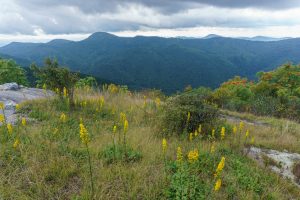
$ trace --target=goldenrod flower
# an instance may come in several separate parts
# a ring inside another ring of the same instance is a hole
[[[4,110],[5,106],[3,102],[0,102],[0,110]]]
[[[219,176],[219,175],[222,171],[225,165],[225,157],[222,157],[221,160],[218,165],[216,170],[215,177]]]
[[[191,116],[190,112],[188,112],[187,117],[187,124],[190,120]]]
[[[202,130],[202,125],[200,124],[198,128],[198,133],[201,134]]]
[[[167,140],[164,138],[163,137],[162,144],[163,153],[165,153],[167,148]]]
[[[194,133],[195,137],[199,136],[198,135],[198,131],[196,129]]]
[[[115,124],[113,127],[113,133],[115,134],[117,130],[117,126]]]
[[[180,163],[182,162],[183,158],[181,147],[178,147],[177,150],[177,162]]]
[[[221,179],[218,179],[215,184],[214,191],[218,191],[220,188],[222,183]]]
[[[7,126],[7,130],[9,134],[12,134],[13,130],[12,124],[8,123]]]
[[[120,114],[120,121],[123,122],[126,120],[126,114],[122,112]]]
[[[199,156],[198,150],[196,149],[193,150],[188,153],[188,159],[190,163],[192,163],[198,160]]]
[[[211,147],[210,152],[213,153],[215,152],[215,143],[213,142]]]
[[[221,139],[224,139],[225,137],[225,127],[222,127],[221,130]]]
[[[249,134],[249,130],[247,130],[245,134],[245,137],[248,138]]]
[[[20,142],[19,139],[16,139],[13,145],[13,149],[14,147],[15,149],[19,146]]]
[[[84,125],[81,123],[80,123],[79,127],[80,125],[80,137],[82,141],[82,143],[86,144],[86,145],[88,144],[90,140],[88,132]]]
[[[64,123],[66,122],[66,116],[63,112],[60,117],[60,121]]]
[[[27,122],[26,123],[26,118],[23,117],[21,120],[21,124],[24,126],[26,126]]]
[[[193,133],[191,133],[190,132],[189,137],[190,143],[193,139]]]
[[[233,128],[233,134],[236,134],[237,132],[237,127],[235,125]]]
[[[5,119],[3,114],[0,114],[0,123],[4,123]]]
[[[63,89],[63,93],[64,97],[67,97],[68,93],[68,92],[65,86]]]
[[[244,127],[244,122],[242,120],[239,125],[239,130],[242,131]]]
[[[125,134],[128,130],[128,123],[127,119],[125,119],[124,124],[124,132]]]
[[[159,107],[161,103],[160,97],[159,99],[158,96],[155,100],[155,103],[157,107]]]

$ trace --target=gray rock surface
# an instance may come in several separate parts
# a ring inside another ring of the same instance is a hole
[[[275,150],[258,148],[256,147],[251,147],[248,149],[244,149],[246,150],[249,157],[257,161],[260,165],[264,165],[265,160],[264,162],[263,156],[265,156],[275,161],[277,164],[276,166],[272,165],[268,166],[270,169],[281,176],[289,179],[298,186],[300,187],[300,183],[297,180],[297,179],[293,173],[293,168],[295,164],[300,162],[300,154],[295,153],[291,153],[285,150],[283,152]]]
[[[14,124],[17,120],[17,115],[15,114],[15,110],[16,104],[29,100],[44,98],[48,98],[54,95],[53,92],[35,88],[29,88],[21,86],[20,86],[16,83],[5,83],[7,84],[0,85],[0,102],[4,102],[5,108],[4,112],[7,119],[7,122],[10,123]],[[1,111],[0,112],[2,115]]]

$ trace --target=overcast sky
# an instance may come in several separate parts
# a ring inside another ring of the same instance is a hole
[[[276,37],[300,37],[300,0],[0,0],[0,45],[13,41],[31,41],[35,42],[46,41],[56,38],[64,38],[74,40],[80,40],[86,37],[93,32],[102,31],[113,33],[122,36],[149,35],[154,35],[166,37],[185,36],[200,37],[210,34],[217,34],[234,37],[241,36],[251,36],[262,35]]]

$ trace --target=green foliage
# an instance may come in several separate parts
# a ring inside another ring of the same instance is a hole
[[[267,72],[262,72],[258,73],[259,79],[257,83],[250,82],[244,78],[236,77],[222,84],[222,86],[214,91],[213,97],[213,101],[221,107],[232,110],[241,111],[248,111],[260,115],[268,115],[293,119],[298,119],[300,115],[300,65],[284,64],[286,65],[281,66],[273,71]]]
[[[65,90],[66,88],[70,102],[71,105],[75,104],[74,103],[74,96],[73,98],[75,84],[76,84],[79,79],[79,77],[77,73],[70,72],[70,70],[61,66],[60,68],[56,60],[52,60],[48,57],[45,61],[45,66],[41,68],[37,67],[34,63],[31,67],[31,68],[34,72],[34,74],[37,79],[37,84],[41,87],[46,86],[47,89],[52,89],[50,90],[57,91],[58,89],[58,93],[62,96],[64,92],[64,88]]]
[[[198,88],[200,89],[190,91],[176,96],[170,97],[162,107],[160,120],[161,126],[160,130],[164,130],[164,134],[175,134],[180,135],[189,133],[194,131],[198,129],[199,125],[201,125],[204,131],[211,130],[212,127],[217,125],[218,117],[218,110],[215,105],[209,103],[209,99],[211,95],[211,90],[204,88]],[[190,118],[188,121],[188,113],[190,113]]]
[[[6,83],[15,82],[21,85],[28,85],[28,81],[26,75],[25,70],[18,66],[15,61],[11,60],[1,59],[0,57],[0,84]]]
[[[77,81],[76,86],[76,87],[80,88],[91,87],[95,87],[97,86],[97,82],[95,78],[90,76],[88,77],[82,78]]]

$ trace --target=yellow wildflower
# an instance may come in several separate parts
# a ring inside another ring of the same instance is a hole
[[[4,110],[5,107],[3,102],[0,102],[0,110]]]
[[[190,163],[192,163],[198,160],[199,156],[198,150],[196,149],[193,150],[188,153],[188,159]]]
[[[246,138],[248,138],[249,134],[249,130],[247,130],[245,134]]]
[[[160,97],[159,99],[158,96],[155,100],[155,103],[157,107],[159,107],[161,103]]]
[[[237,127],[235,125],[233,128],[233,134],[236,134],[237,132]]]
[[[113,127],[113,133],[115,134],[117,130],[117,126],[115,124]]]
[[[21,124],[24,126],[26,126],[27,122],[26,123],[26,118],[23,117],[21,120]]]
[[[212,138],[215,138],[215,129],[212,129]]]
[[[120,121],[123,122],[126,120],[126,114],[122,112],[120,114]]]
[[[191,116],[190,112],[188,112],[187,117],[187,124],[190,120]]]
[[[199,136],[198,135],[198,131],[196,129],[194,133],[195,137]]]
[[[202,130],[202,125],[200,124],[198,128],[198,133],[201,134]]]
[[[225,163],[225,157],[222,157],[221,160],[218,165],[216,170],[215,177],[217,177],[222,171],[224,167]]]
[[[13,149],[14,147],[15,149],[19,146],[20,142],[19,139],[16,139],[13,145]]]
[[[239,130],[242,131],[244,127],[244,122],[242,120],[239,125]]]
[[[20,109],[20,105],[18,104],[16,104],[15,107],[17,111]]]
[[[0,114],[0,123],[4,123],[5,119],[3,114]]]
[[[63,89],[63,93],[64,97],[67,97],[68,93],[68,92],[65,86]]]
[[[177,150],[177,162],[180,163],[182,162],[183,158],[181,147],[178,147]]]
[[[164,138],[163,137],[162,144],[163,153],[165,153],[167,148],[167,140]]]
[[[222,183],[221,179],[218,179],[215,184],[214,190],[217,191],[220,189]]]
[[[82,141],[82,143],[86,144],[86,145],[88,144],[90,140],[88,132],[84,125],[81,123],[80,123],[79,127],[80,125],[80,137]]]
[[[60,121],[64,123],[66,122],[66,116],[63,112],[60,117]]]
[[[127,119],[125,119],[124,124],[124,132],[125,134],[128,130],[128,123]]]
[[[225,127],[222,127],[221,130],[221,139],[224,139],[225,137]]]
[[[193,133],[191,133],[190,132],[189,137],[190,143],[193,139]]]
[[[8,123],[7,126],[7,130],[9,134],[12,134],[13,131],[12,124]]]

